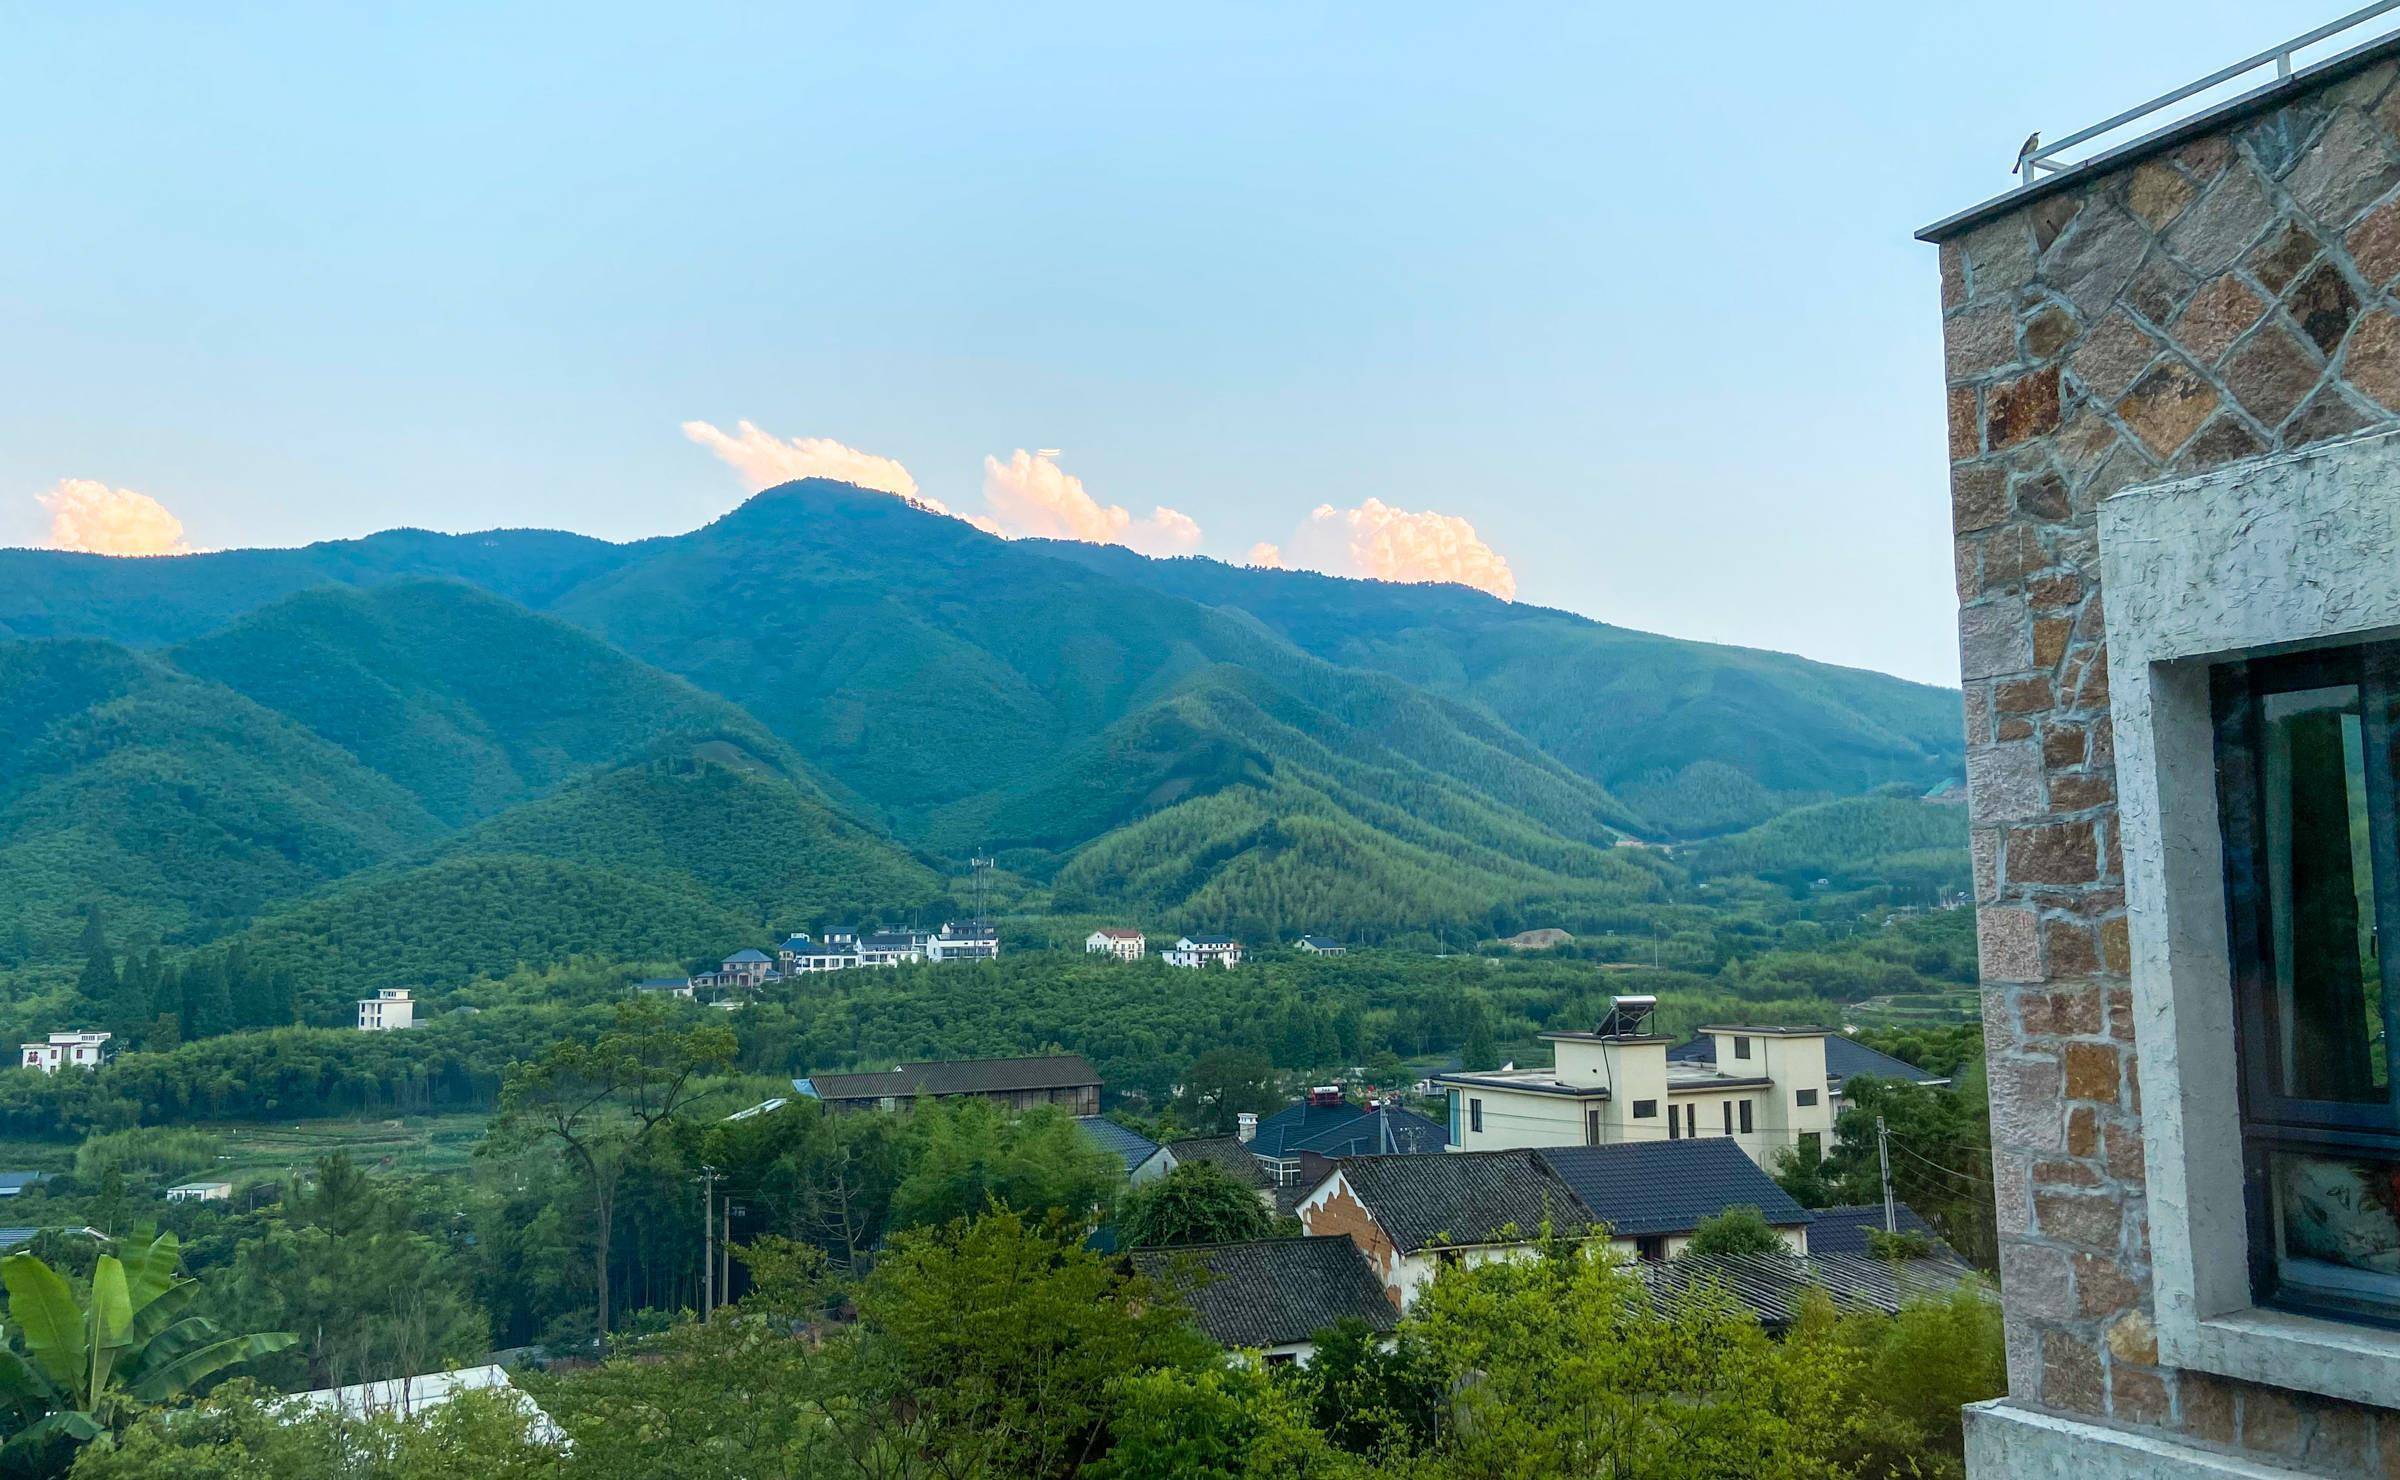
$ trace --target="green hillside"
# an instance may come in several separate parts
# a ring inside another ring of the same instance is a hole
[[[1823,878],[1838,886],[1885,882],[1914,889],[1955,891],[1967,889],[1967,808],[1906,796],[1880,795],[1845,799],[1797,809],[1744,832],[1679,851],[1679,860],[1697,877],[1746,874],[1795,884]]]
[[[436,838],[442,826],[413,796],[323,739],[221,686],[195,679],[155,660],[100,641],[0,643],[0,793],[0,961],[54,958],[73,948],[86,909],[97,905],[111,926],[151,940],[197,941],[246,920],[266,906]]]
[[[1206,559],[1148,560],[1114,547],[1054,542],[1043,547],[1055,556],[1200,603],[1245,612],[1300,647],[1333,662],[1392,674],[1432,692],[1479,705],[1564,764],[1612,789],[1668,836],[1720,830],[1760,820],[1787,795],[1810,797],[1860,791],[1895,779],[1926,787],[1961,770],[1963,745],[1957,693],[1777,653],[1679,640],[1610,626],[1559,611],[1513,604],[1462,587],[1405,585],[1237,567]]]
[[[435,815],[454,826],[493,814],[593,767],[641,753],[660,735],[717,730],[755,745],[766,738],[755,721],[731,704],[638,661],[575,628],[463,584],[410,580],[366,590],[330,586],[302,593],[172,651],[177,666],[235,689],[312,730],[410,791]]]
[[[309,1002],[340,1004],[355,987],[410,986],[438,994],[473,977],[591,955],[623,960],[704,958],[837,918],[938,915],[945,894],[937,874],[889,842],[833,814],[818,797],[760,765],[742,769],[687,753],[592,774],[547,798],[518,806],[443,843],[423,862],[390,864],[272,913],[238,938],[256,964],[292,970]]]

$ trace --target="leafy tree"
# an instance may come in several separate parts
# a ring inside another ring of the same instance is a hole
[[[1253,1187],[1241,1184],[1212,1162],[1197,1161],[1179,1165],[1166,1175],[1129,1191],[1120,1202],[1114,1222],[1121,1247],[1134,1247],[1228,1242],[1266,1237],[1273,1222]]]
[[[1404,1325],[1457,1394],[1438,1449],[1447,1473],[1475,1477],[1574,1475],[1606,1480],[1695,1480],[1732,1474],[1764,1480],[1816,1480],[1836,1476],[1862,1422],[1854,1396],[1859,1359],[1853,1347],[1819,1333],[1775,1343],[1722,1291],[1704,1287],[1679,1296],[1671,1308],[1654,1306],[1643,1283],[1612,1257],[1547,1242],[1532,1257],[1444,1269],[1423,1293]]]
[[[1789,1247],[1755,1205],[1735,1205],[1701,1221],[1695,1228],[1683,1252],[1699,1256],[1735,1256],[1787,1252]]]
[[[66,1446],[83,1445],[128,1422],[140,1405],[168,1401],[222,1370],[280,1351],[295,1339],[284,1331],[225,1337],[203,1317],[184,1313],[200,1293],[199,1283],[179,1276],[180,1246],[173,1233],[161,1233],[143,1244],[98,1257],[88,1292],[80,1295],[63,1275],[30,1252],[0,1257],[0,1283],[7,1288],[12,1344],[0,1353],[0,1400],[13,1409],[21,1425],[0,1452],[37,1463]]]
[[[1239,1049],[1211,1049],[1194,1060],[1183,1077],[1182,1108],[1186,1119],[1206,1134],[1232,1134],[1241,1112],[1261,1113],[1280,1106],[1281,1101],[1273,1063],[1263,1054]]]
[[[905,1228],[947,1223],[995,1205],[1035,1214],[1053,1212],[1088,1229],[1096,1212],[1107,1206],[1123,1173],[1116,1158],[1093,1145],[1062,1109],[1040,1106],[1014,1119],[981,1100],[964,1100],[953,1103],[928,1102],[915,1109],[909,1137],[913,1167],[892,1194],[891,1216],[894,1226]]]
[[[339,1155],[318,1162],[314,1187],[292,1189],[284,1203],[285,1218],[238,1244],[229,1277],[213,1292],[216,1306],[235,1324],[276,1326],[302,1333],[299,1344],[261,1366],[257,1375],[289,1387],[321,1388],[439,1369],[490,1350],[490,1325],[470,1297],[467,1275],[446,1245],[408,1227],[396,1200]]]
[[[1122,1374],[1167,1366],[1201,1366],[1211,1345],[1189,1326],[1180,1306],[1140,1278],[1081,1248],[1079,1224],[1036,1221],[1004,1209],[939,1228],[898,1234],[856,1297],[861,1319],[888,1348],[895,1370],[927,1425],[922,1439],[941,1474],[1067,1475],[1106,1448],[1110,1384]]]
[[[1343,1448],[1360,1454],[1416,1453],[1434,1441],[1446,1396],[1444,1379],[1413,1332],[1389,1343],[1356,1317],[1347,1317],[1314,1337],[1314,1355],[1302,1381],[1317,1427]]]
[[[71,1471],[76,1480],[283,1480],[300,1475],[335,1480],[535,1480],[560,1474],[562,1456],[536,1429],[528,1410],[496,1392],[468,1392],[412,1414],[339,1415],[321,1410],[295,1411],[283,1395],[242,1378],[225,1384],[196,1406],[148,1412],[112,1440],[84,1448]]]
[[[1470,1070],[1497,1069],[1501,1061],[1489,1013],[1479,1001],[1470,1006],[1471,1015],[1460,1051],[1462,1066]]]
[[[76,989],[80,1007],[86,1013],[104,1022],[113,1021],[120,990],[120,978],[103,929],[101,909],[96,904],[88,911],[79,947],[83,962]]]
[[[1130,1373],[1118,1380],[1111,1390],[1113,1448],[1086,1472],[1101,1480],[1135,1480],[1171,1476],[1186,1480],[1328,1480],[1332,1477],[1364,1475],[1364,1469],[1311,1425],[1303,1394],[1262,1366],[1238,1364]]]
[[[604,1339],[610,1328],[610,1245],[619,1183],[629,1163],[661,1138],[688,1103],[695,1074],[731,1061],[737,1045],[732,1033],[721,1027],[673,1028],[665,1005],[639,999],[619,1006],[612,1027],[591,1044],[562,1039],[538,1060],[509,1070],[492,1132],[496,1145],[554,1145],[584,1179],[594,1202],[594,1267],[597,1333]]]

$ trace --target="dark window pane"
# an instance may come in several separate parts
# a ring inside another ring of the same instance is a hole
[[[2275,1069],[2284,1093],[2303,1099],[2380,1102],[2388,1097],[2387,1050],[2382,1031],[2382,990],[2376,958],[2374,898],[2359,690],[2352,684],[2265,695],[2261,698],[2263,814],[2274,1010],[2281,1050]]]

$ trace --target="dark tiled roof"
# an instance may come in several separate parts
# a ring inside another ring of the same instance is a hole
[[[1627,1142],[1597,1146],[1546,1148],[1534,1153],[1617,1238],[1687,1233],[1702,1221],[1738,1204],[1758,1207],[1771,1225],[1808,1224],[1811,1216],[1744,1153],[1737,1142],[1725,1136],[1683,1140]]]
[[[861,947],[884,950],[905,949],[922,943],[931,937],[922,932],[877,932],[860,937],[858,943]]]
[[[1157,1151],[1158,1144],[1130,1129],[1099,1116],[1077,1117],[1077,1125],[1084,1135],[1102,1150],[1120,1158],[1125,1170],[1129,1173]]]
[[[1260,1188],[1273,1186],[1273,1179],[1261,1162],[1235,1136],[1179,1139],[1168,1143],[1166,1148],[1178,1165],[1202,1162],[1212,1163],[1242,1184]]]
[[[1870,1257],[1868,1232],[1883,1229],[1883,1206],[1879,1203],[1829,1207],[1812,1210],[1813,1222],[1808,1235],[1810,1255]],[[1900,1231],[1918,1233],[1930,1240],[1940,1257],[1956,1259],[1937,1231],[1919,1214],[1902,1202],[1895,1206],[1895,1221]]]
[[[1535,1239],[1546,1221],[1559,1236],[1578,1237],[1589,1231],[1589,1214],[1572,1190],[1526,1149],[1422,1156],[1369,1156],[1345,1158],[1338,1165],[1339,1172],[1400,1251],[1409,1254],[1433,1244],[1461,1246]]]
[[[1912,1298],[1945,1296],[1971,1273],[1963,1264],[1937,1259],[1894,1262],[1866,1259],[1766,1253],[1730,1256],[1685,1256],[1637,1266],[1655,1299],[1668,1305],[1698,1284],[1718,1284],[1770,1329],[1788,1326],[1798,1313],[1803,1292],[1812,1286],[1824,1290],[1838,1309],[1895,1313]]]
[[[1183,1297],[1201,1329],[1227,1348],[1260,1348],[1305,1341],[1344,1318],[1358,1318],[1379,1332],[1395,1327],[1398,1314],[1357,1246],[1345,1236],[1317,1236],[1136,1250],[1129,1256],[1137,1270]]]
[[[804,1092],[827,1100],[1007,1092],[1021,1090],[1099,1086],[1100,1076],[1080,1055],[1055,1055],[913,1064],[878,1073],[820,1074],[796,1082]]]
[[[1192,945],[1206,947],[1221,947],[1239,945],[1238,939],[1227,935],[1203,934],[1185,937]]]
[[[1828,1078],[1837,1082],[1860,1074],[1924,1084],[1946,1084],[1949,1080],[1871,1048],[1843,1034],[1831,1034],[1824,1039]],[[1703,1033],[1688,1042],[1671,1047],[1667,1054],[1671,1060],[1715,1064],[1715,1040]]]
[[[1374,1110],[1350,1103],[1322,1106],[1302,1102],[1262,1119],[1250,1147],[1254,1154],[1281,1158],[1311,1152],[1330,1157],[1392,1153],[1440,1153],[1448,1143],[1446,1129],[1432,1120],[1405,1109]]]
[[[764,953],[754,948],[744,948],[725,959],[727,964],[737,963],[754,964],[768,962],[771,958]]]
[[[1320,950],[1341,949],[1342,943],[1335,938],[1315,935],[1304,935],[1299,938],[1298,944]]]

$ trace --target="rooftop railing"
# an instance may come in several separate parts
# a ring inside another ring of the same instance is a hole
[[[2265,91],[2291,76],[2297,53],[2362,25],[2400,7],[2400,0],[2379,0],[2324,25],[2059,140],[2028,150],[2019,163],[2020,186],[2032,186],[2043,174],[2065,171],[2078,162],[2061,159],[2062,154],[2219,86],[2272,66],[2275,76],[2251,91]],[[2360,47],[2386,38],[2378,36],[2361,39]]]

